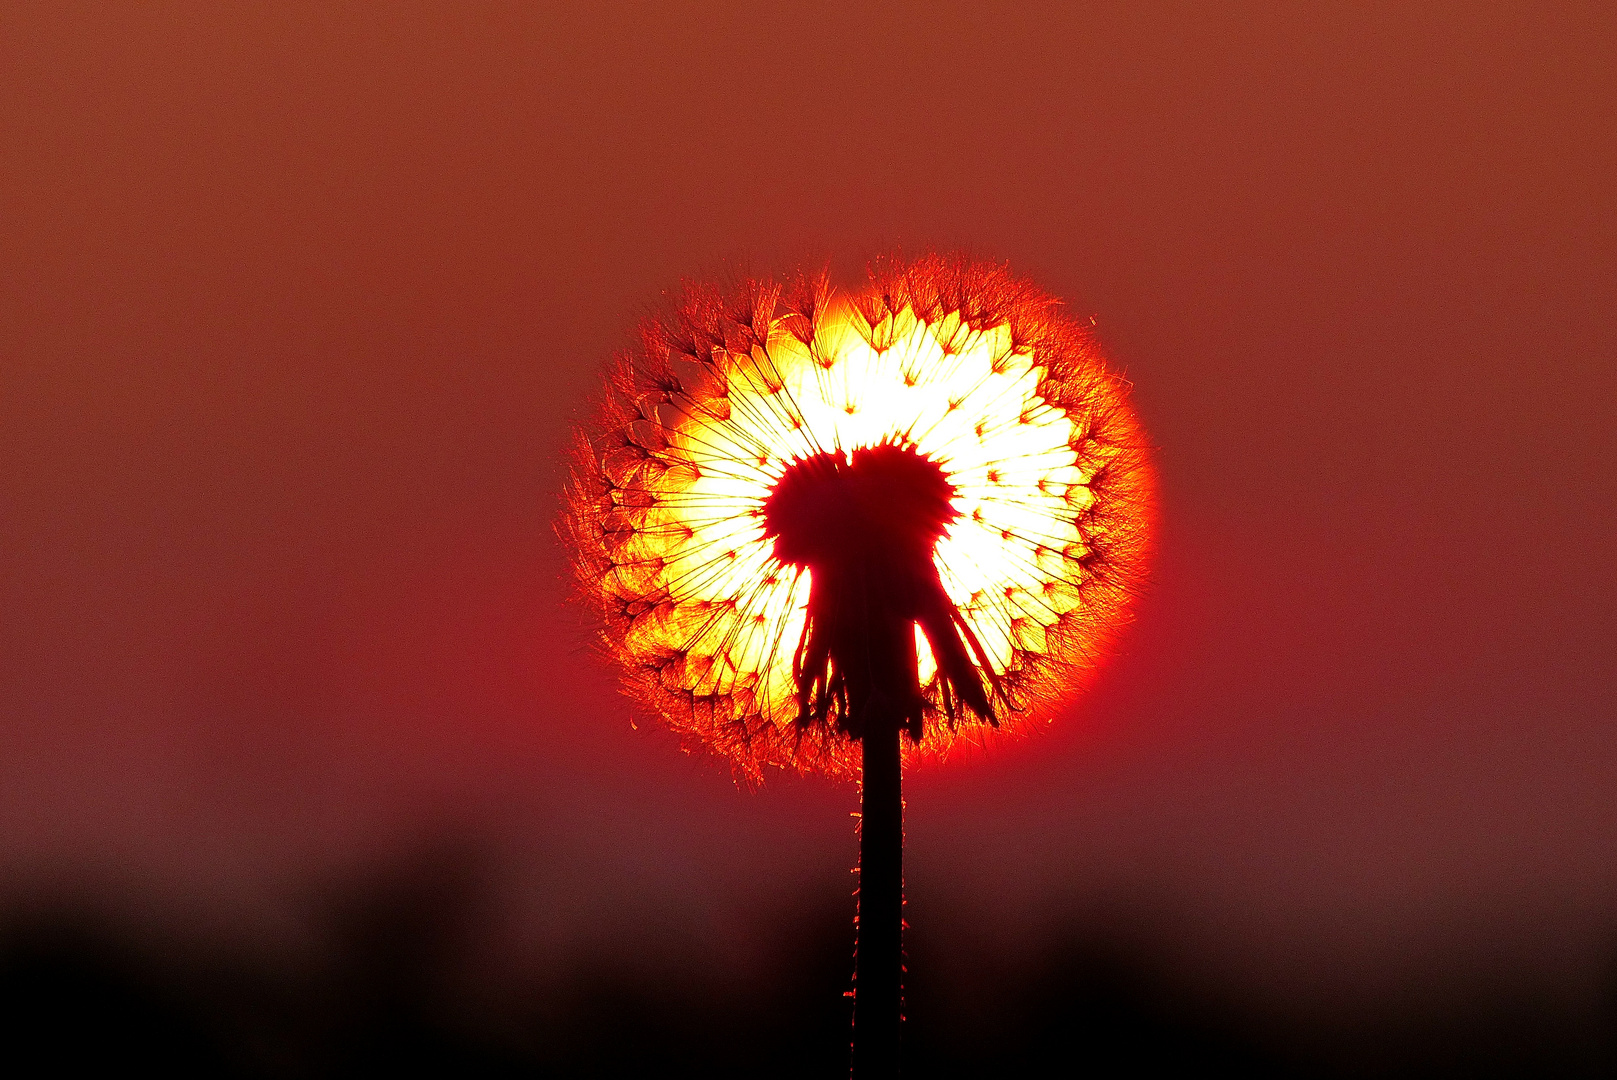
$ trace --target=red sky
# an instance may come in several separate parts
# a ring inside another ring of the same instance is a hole
[[[1036,954],[1051,927],[1127,924],[1170,976],[1263,1013],[1358,1024],[1502,984],[1592,1010],[1617,976],[1617,578],[1612,569],[1617,508],[1617,184],[1617,25],[1603,5],[1366,6],[949,6],[595,5],[561,16],[528,4],[351,6],[51,5],[8,10],[0,55],[0,915],[71,902],[169,942],[315,964],[323,945],[318,897],[440,842],[483,852],[491,904],[471,947],[497,986],[566,964],[678,962],[716,979],[755,976],[807,895],[847,898],[853,789],[797,780],[741,793],[721,765],[687,758],[622,700],[592,652],[551,531],[567,434],[614,348],[682,276],[827,263],[849,280],[876,253],[942,247],[1004,260],[1087,317],[1129,378],[1160,458],[1163,529],[1156,579],[1121,654],[1065,724],[1009,753],[910,781],[911,921],[932,920],[939,977],[969,983],[977,959]]]

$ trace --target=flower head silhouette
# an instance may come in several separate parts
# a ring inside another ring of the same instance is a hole
[[[879,267],[862,289],[835,293],[824,276],[803,275],[785,284],[754,280],[729,291],[693,286],[672,313],[644,324],[639,347],[618,360],[596,422],[579,437],[563,521],[580,583],[604,616],[603,639],[622,667],[629,691],[688,741],[730,759],[739,774],[756,780],[766,766],[858,775],[857,739],[870,709],[894,711],[907,733],[905,758],[934,757],[1050,714],[1085,677],[1126,612],[1142,574],[1151,523],[1151,479],[1144,442],[1121,379],[1107,371],[1086,329],[1061,315],[1054,300],[997,265],[933,256]]]

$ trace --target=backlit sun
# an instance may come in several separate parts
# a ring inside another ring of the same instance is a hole
[[[615,365],[598,419],[580,436],[562,524],[582,587],[604,616],[604,640],[620,663],[630,692],[687,740],[730,759],[740,775],[757,779],[766,765],[857,776],[859,753],[847,733],[804,704],[799,671],[814,570],[788,558],[765,510],[793,467],[855,468],[873,449],[923,463],[943,499],[932,561],[966,647],[956,655],[974,667],[1002,732],[1053,713],[1084,681],[1126,613],[1142,575],[1152,519],[1150,465],[1124,382],[1106,369],[1086,329],[1063,316],[1050,298],[1000,267],[935,256],[878,270],[863,290],[835,292],[821,275],[787,283],[752,282],[730,291],[693,287],[675,311],[644,326],[639,347]],[[942,639],[916,626],[920,740],[906,743],[907,760],[938,756],[989,737],[986,719],[959,707],[962,680],[941,675],[929,641]]]

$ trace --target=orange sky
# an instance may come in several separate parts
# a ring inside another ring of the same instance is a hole
[[[310,899],[429,842],[488,852],[492,911],[472,947],[482,968],[513,980],[561,955],[586,964],[633,941],[750,973],[805,894],[845,899],[852,789],[798,781],[747,794],[633,716],[588,646],[551,533],[568,425],[636,320],[684,276],[825,262],[849,280],[873,254],[938,246],[1002,260],[1069,302],[1128,373],[1161,466],[1162,552],[1136,628],[1088,701],[1051,736],[967,768],[916,775],[909,790],[912,917],[946,929],[937,977],[969,981],[972,956],[1036,949],[1041,927],[1137,922],[1154,964],[1266,1015],[1376,1017],[1511,985],[1590,1009],[1616,969],[1617,579],[1611,569],[1617,508],[1615,25],[1598,4],[1432,14],[1429,5],[1046,8],[927,4],[786,12],[767,5],[594,5],[567,17],[527,4],[400,4],[378,11],[156,4],[8,11],[0,50],[0,913],[69,901],[209,947],[314,957],[324,931]]]

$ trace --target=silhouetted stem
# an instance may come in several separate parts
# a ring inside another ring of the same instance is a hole
[[[852,1074],[855,1080],[886,1080],[900,1074],[900,1033],[902,1009],[903,817],[899,724],[894,716],[869,724],[862,740],[860,859]]]

